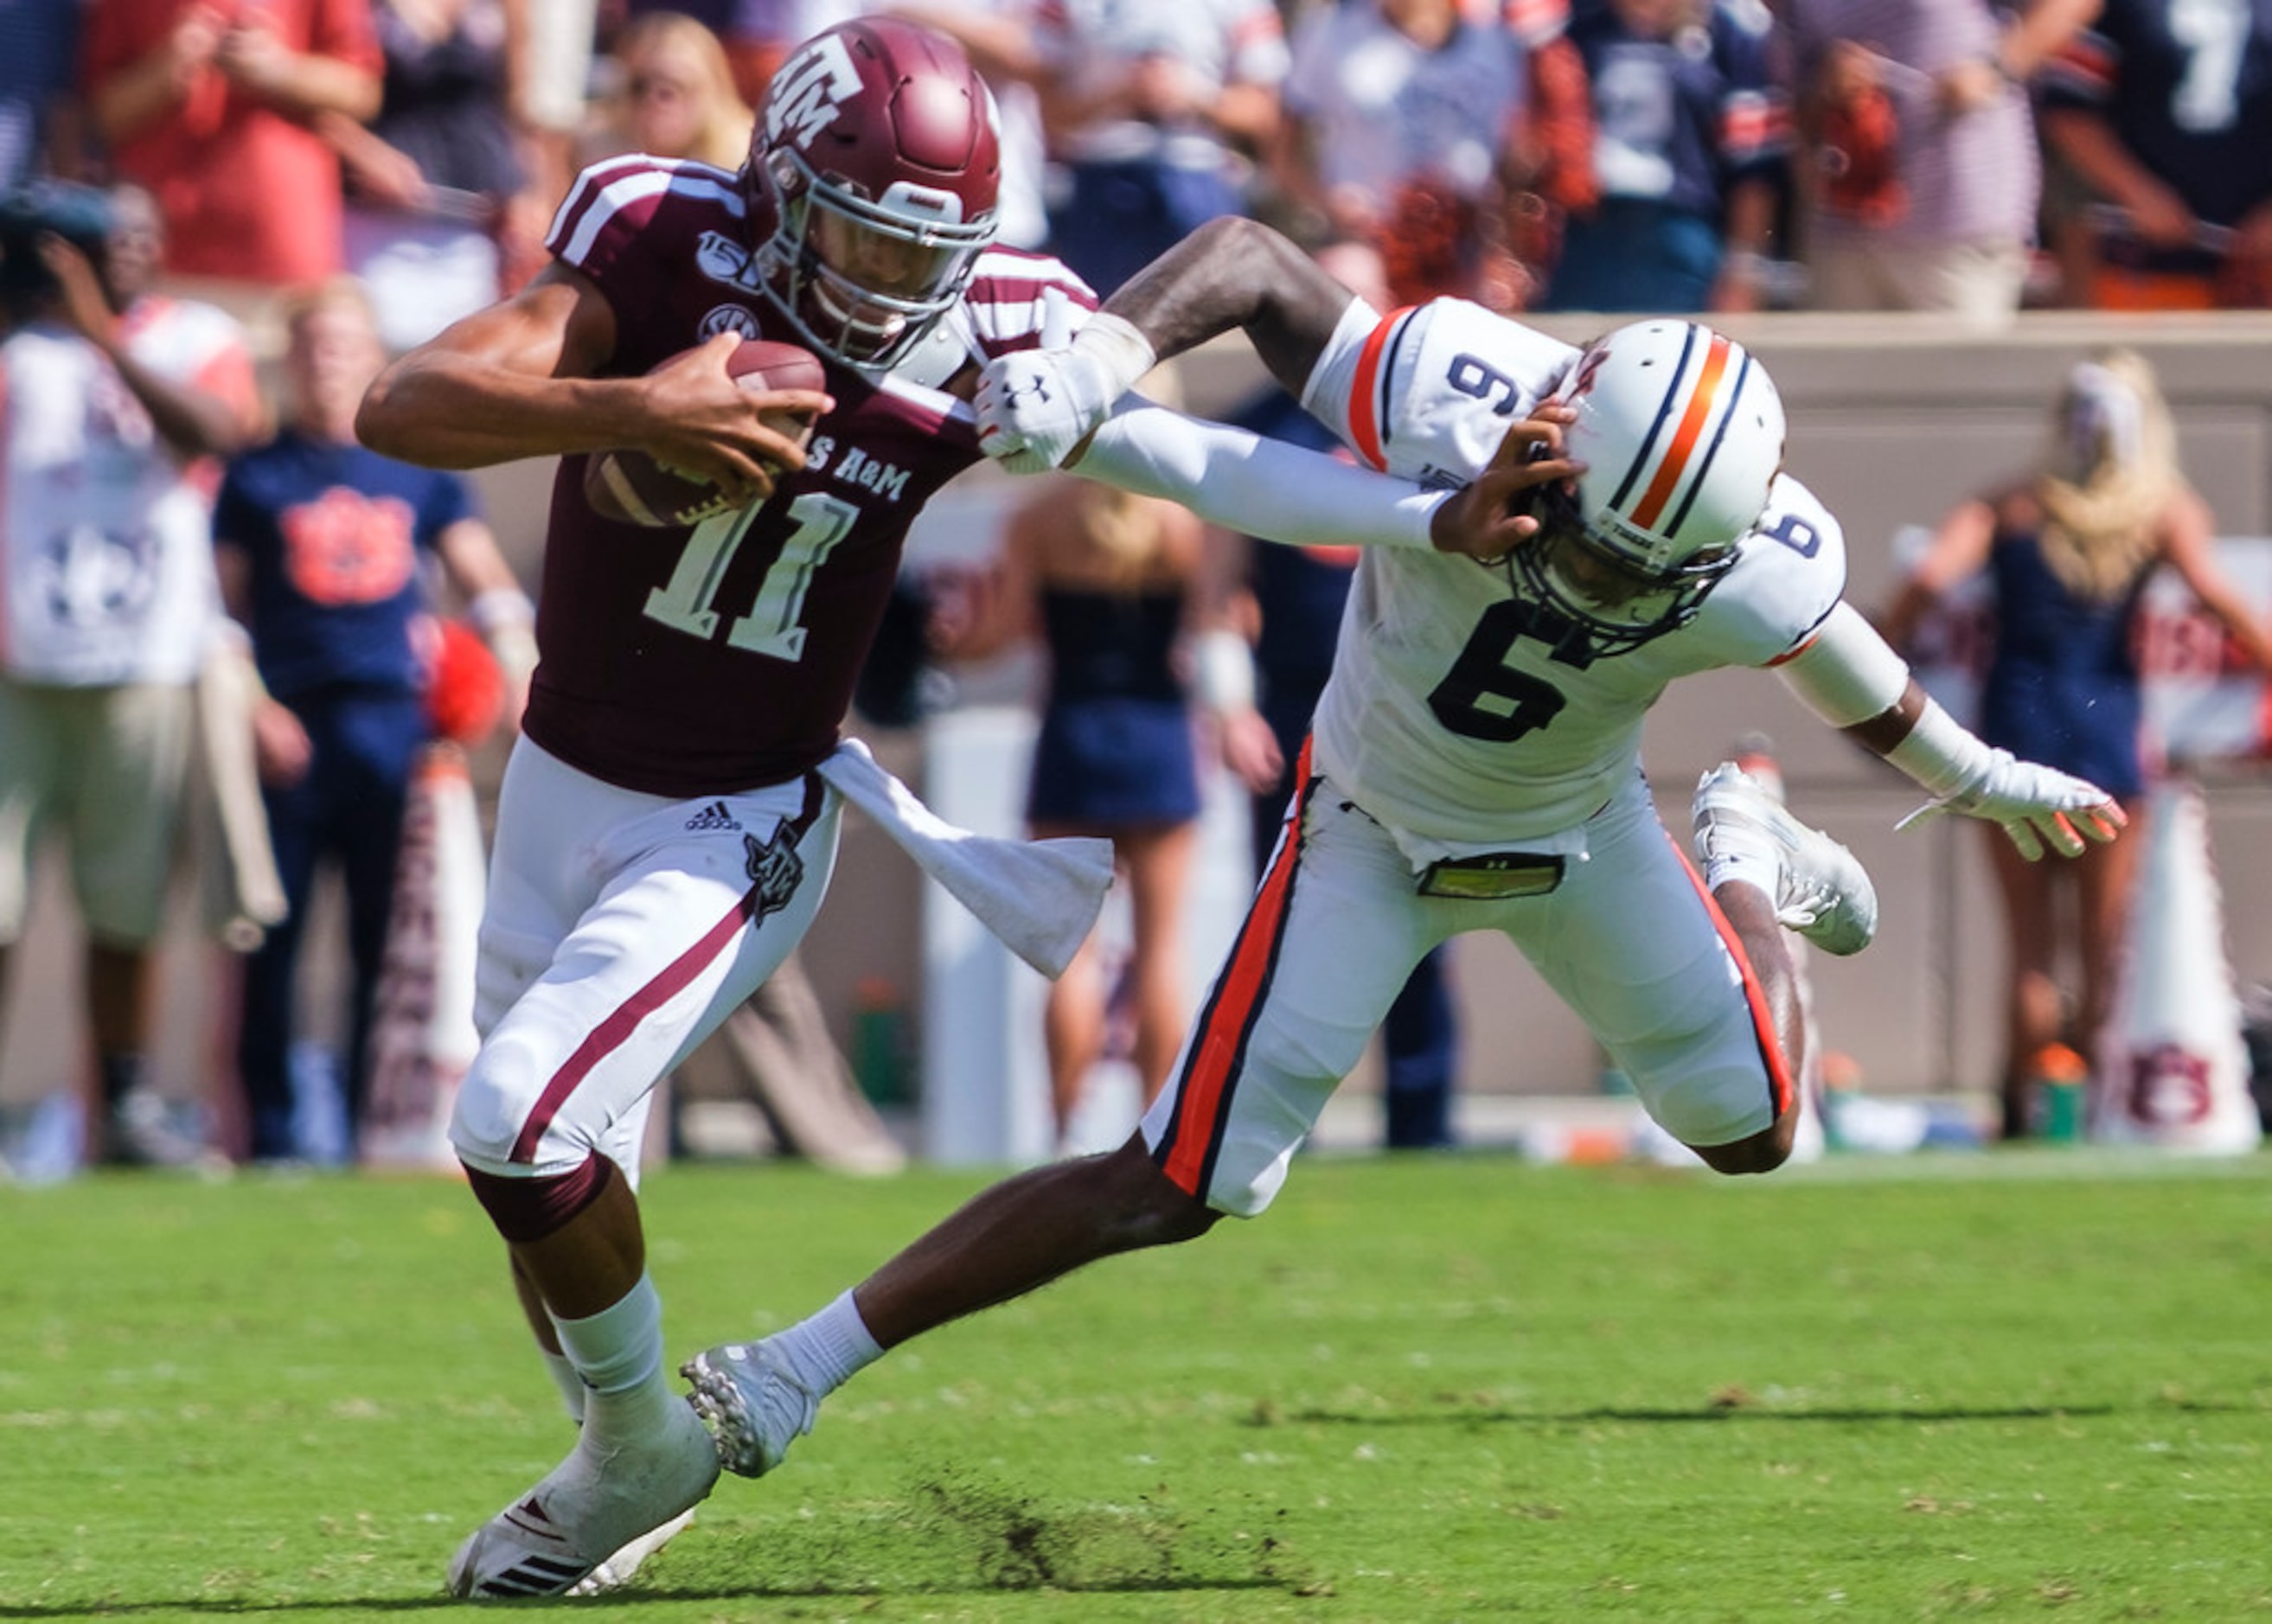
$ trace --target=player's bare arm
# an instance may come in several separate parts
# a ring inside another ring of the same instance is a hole
[[[1101,311],[1127,322],[1143,334],[1161,358],[1179,354],[1213,337],[1237,329],[1244,331],[1264,362],[1288,391],[1299,394],[1354,294],[1294,243],[1267,226],[1243,217],[1225,216],[1202,226],[1141,271],[1107,300]]]
[[[738,339],[729,333],[643,376],[602,376],[616,346],[615,317],[605,298],[581,272],[555,264],[515,297],[463,320],[391,364],[368,393],[357,421],[357,434],[372,450],[430,466],[470,469],[526,458],[632,447],[713,481],[737,502],[768,495],[776,470],[798,470],[805,459],[796,441],[761,421],[767,411],[816,415],[829,408],[829,398],[815,391],[745,391],[728,375],[727,361]]]
[[[1962,726],[1922,689],[1899,656],[1850,605],[1840,603],[1814,637],[1776,667],[1777,673],[1812,711],[1919,784],[1933,799],[1902,825],[1944,808],[1999,823],[2023,858],[2035,861],[2048,848],[2064,856],[2078,855],[2089,843],[2114,840],[2128,821],[2114,800],[2093,784],[1992,748]]]
[[[1229,216],[1205,225],[1133,277],[1070,339],[1043,331],[1042,349],[1003,358],[986,368],[975,398],[982,449],[1013,473],[1067,466],[1120,399],[1159,359],[1178,354],[1209,338],[1237,328],[1245,332],[1264,361],[1287,388],[1299,393],[1355,296],[1283,236],[1251,220]]]

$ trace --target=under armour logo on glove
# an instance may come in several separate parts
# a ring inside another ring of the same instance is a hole
[[[983,368],[972,402],[981,451],[1012,473],[1032,473],[1062,466],[1078,445],[1102,423],[1117,400],[1154,361],[1151,345],[1133,326],[1117,317],[1099,312],[1062,348],[1050,344],[1046,332],[1043,346],[999,356]]]
[[[785,907],[794,896],[803,876],[803,862],[796,849],[796,832],[785,819],[771,842],[760,843],[754,835],[744,834],[747,872],[754,885],[752,918],[759,920]]]

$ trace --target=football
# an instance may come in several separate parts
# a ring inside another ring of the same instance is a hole
[[[661,465],[643,451],[624,449],[592,454],[587,461],[582,488],[587,503],[605,518],[646,526],[674,527],[695,524],[729,510],[727,500],[708,480]],[[728,372],[745,389],[825,389],[826,371],[818,357],[795,345],[760,339],[744,339],[728,360]],[[787,413],[767,413],[762,421],[802,443],[812,428],[809,419]]]

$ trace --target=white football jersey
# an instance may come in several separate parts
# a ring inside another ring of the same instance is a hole
[[[185,468],[169,451],[144,408],[100,351],[73,332],[44,323],[22,327],[0,346],[0,570],[4,570],[5,616],[0,619],[0,666],[22,681],[71,686],[185,682],[198,672],[220,607],[212,558],[211,503],[217,471],[208,466]],[[139,302],[123,332],[135,358],[163,376],[249,403],[252,367],[238,324],[211,306],[153,299]]]
[[[1672,679],[1719,667],[1772,665],[1803,645],[1841,599],[1844,579],[1843,539],[1835,519],[1801,484],[1779,475],[1764,516],[1693,622],[1623,654],[1594,659],[1562,616],[1517,591],[1507,568],[1457,555],[1395,548],[1365,548],[1341,628],[1334,667],[1313,722],[1317,765],[1396,838],[1412,861],[1503,849],[1582,852],[1582,826],[1637,770],[1643,716]],[[1467,301],[1439,300],[1384,317],[1354,304],[1311,376],[1303,403],[1375,468],[1429,485],[1461,486],[1485,467],[1508,429],[1556,388],[1578,350]]]

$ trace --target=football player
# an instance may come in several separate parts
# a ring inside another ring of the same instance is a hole
[[[516,297],[458,324],[392,366],[367,396],[358,426],[366,444],[404,459],[459,468],[557,453],[537,629],[541,661],[503,788],[478,972],[482,1048],[463,1084],[451,1133],[475,1193],[507,1244],[524,1305],[582,1430],[566,1461],[465,1542],[450,1571],[457,1595],[542,1595],[615,1580],[710,1490],[720,1466],[710,1434],[668,1382],[633,1181],[652,1085],[751,993],[803,935],[829,882],[841,794],[824,777],[914,516],[947,479],[982,458],[970,401],[982,368],[1095,308],[1092,294],[1054,260],[993,248],[998,145],[991,98],[956,48],[927,30],[878,19],[841,25],[801,46],[773,79],[742,171],[632,155],[583,174],[550,227],[551,265]],[[1508,495],[1569,466],[1503,462],[1471,489],[1450,495],[1155,411],[1097,437],[1083,472],[1170,488],[1221,522],[1300,542],[1355,533],[1395,545],[1501,554],[1536,522],[1508,510]],[[712,480],[728,499],[699,524],[639,528],[602,518],[582,495],[588,456],[625,447]],[[796,342],[825,360],[826,391],[739,388],[727,363],[744,337]],[[766,425],[769,412],[808,415],[809,441]]]
[[[1456,932],[1503,931],[1586,1022],[1657,1123],[1723,1173],[1767,1173],[1786,1158],[1797,1124],[1804,1024],[1783,927],[1842,955],[1868,944],[1876,898],[1859,864],[1730,763],[1705,776],[1693,803],[1700,880],[1657,819],[1637,755],[1643,714],[1673,679],[1732,664],[1773,667],[1816,712],[1910,775],[1943,807],[1999,822],[2028,855],[2114,838],[2123,815],[2098,787],[1985,747],[1924,696],[1900,659],[1842,599],[1842,540],[1834,518],[1782,468],[1785,417],[1768,373],[1741,346],[1698,324],[1663,319],[1619,328],[1583,351],[1459,300],[1380,315],[1267,227],[1229,220],[1203,227],[1123,288],[1065,349],[1018,354],[990,368],[977,397],[983,443],[1013,466],[1081,465],[1085,436],[1152,409],[1117,401],[1149,358],[1243,326],[1276,376],[1368,463],[1431,483],[1464,481],[1499,454],[1509,423],[1543,421],[1577,472],[1527,493],[1541,528],[1496,560],[1365,550],[1275,855],[1164,1090],[1120,1151],[1028,1172],[987,1191],[820,1313],[771,1339],[712,1349],[684,1367],[732,1471],[756,1476],[776,1464],[828,1392],[886,1347],[1112,1253],[1200,1236],[1223,1214],[1258,1215],[1418,957]]]

